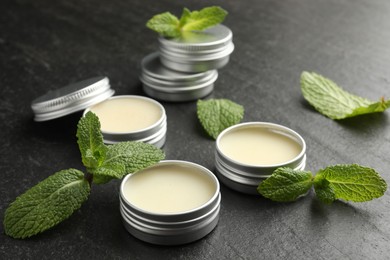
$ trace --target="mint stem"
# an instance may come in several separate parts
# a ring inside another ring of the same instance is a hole
[[[88,181],[90,188],[92,186],[93,176],[91,173],[87,172],[86,172],[84,177],[86,181],[87,180]]]

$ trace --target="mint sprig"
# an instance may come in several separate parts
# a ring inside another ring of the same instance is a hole
[[[312,180],[312,176],[311,172],[307,171],[296,171],[292,169],[288,168],[277,168],[274,172],[268,179],[264,181],[259,185],[258,190],[264,197],[270,198],[275,201],[283,202],[294,201],[300,196],[306,193],[313,186]]]
[[[271,176],[259,184],[257,189],[259,193],[265,197],[275,201],[285,202],[294,201],[299,197],[305,194],[313,185],[317,196],[322,202],[329,204],[338,199],[356,202],[365,202],[383,196],[387,188],[385,180],[373,169],[355,164],[337,165],[327,167],[321,170],[314,176],[311,172],[307,171],[294,170],[289,168],[277,168]]]
[[[244,115],[244,107],[234,102],[227,99],[211,99],[204,101],[198,99],[197,106],[197,112],[198,118],[201,124],[205,130],[212,138],[216,139],[220,132],[227,128],[231,126],[239,123],[242,119]]]
[[[206,29],[214,26],[218,24],[222,23],[228,13],[227,11],[217,6],[213,6],[204,8],[198,11],[193,11],[191,12],[188,8],[184,8],[180,19],[174,15],[169,12],[165,12],[154,16],[147,22],[146,26],[160,34],[162,36],[172,38],[180,37],[183,32],[194,31],[202,31]]]
[[[354,164],[350,165],[337,165],[328,167],[319,171],[314,178],[314,182],[316,193],[319,191],[323,194],[318,198],[326,202],[327,198],[334,197],[334,199],[339,199],[356,202],[362,202],[372,200],[372,199],[381,197],[387,189],[387,184],[375,170],[370,168]]]
[[[390,100],[386,100],[382,97],[378,102],[371,101],[362,97],[357,96],[347,92],[338,86],[333,81],[315,73],[303,72],[301,75],[301,90],[304,97],[315,109],[324,115],[332,119],[343,119],[360,115],[384,111],[390,107]]]
[[[88,182],[84,177],[84,173],[75,169],[68,169],[56,173],[38,184],[17,198],[7,209],[5,213],[4,224],[5,233],[10,236],[16,238],[26,238],[44,231],[52,227],[66,219],[86,201],[90,192],[90,186]]]
[[[152,145],[139,142],[123,142],[108,146],[103,143],[103,137],[100,130],[100,123],[98,117],[90,111],[79,121],[77,132],[78,143],[83,163],[87,170],[87,174],[75,169],[69,169],[58,172],[39,183],[18,197],[10,205],[6,210],[3,224],[6,235],[16,238],[26,238],[40,233],[56,225],[69,217],[75,211],[87,200],[90,192],[92,182],[98,184],[102,184],[114,179],[119,179],[126,175],[150,166],[156,163],[164,158],[164,153],[159,149]]]

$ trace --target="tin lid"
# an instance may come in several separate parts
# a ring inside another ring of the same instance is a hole
[[[181,38],[169,39],[163,37],[159,37],[160,46],[168,50],[176,52],[193,53],[198,53],[200,52],[204,54],[212,52],[218,52],[231,44],[233,35],[231,30],[227,27],[221,24],[200,32],[194,31],[184,33]]]
[[[112,96],[115,91],[110,86],[108,77],[95,77],[71,84],[59,89],[50,91],[42,96],[32,101],[31,107],[35,115],[34,121],[45,121],[61,117],[84,109],[92,105],[100,102]]]
[[[175,71],[168,68],[162,65],[160,61],[159,54],[158,52],[154,52],[144,57],[141,63],[143,77],[156,80],[165,82],[169,82],[173,84],[177,84],[190,83],[201,81],[215,73],[214,71],[208,71],[197,73],[188,73]]]

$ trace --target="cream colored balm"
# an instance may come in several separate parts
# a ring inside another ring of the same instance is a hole
[[[302,146],[295,140],[293,138],[274,130],[262,127],[251,126],[249,127],[244,127],[235,129],[223,135],[219,141],[219,147],[222,153],[231,159],[240,163],[259,166],[260,165],[266,166],[279,164],[287,162],[298,156],[302,150]]]
[[[161,119],[163,111],[159,105],[151,100],[146,98],[131,96],[123,96],[119,97],[115,97],[104,101],[91,107],[90,110],[98,116],[101,124],[101,130],[104,132],[118,133],[135,132],[149,127],[157,123],[159,119]]]
[[[197,168],[174,164],[161,164],[138,172],[129,178],[123,187],[123,194],[125,199],[134,206],[146,211],[156,213],[178,213],[188,211],[199,207],[205,204],[212,198],[216,191],[216,185],[212,178]]]

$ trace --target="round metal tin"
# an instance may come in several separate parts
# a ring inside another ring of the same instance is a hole
[[[161,112],[161,116],[156,122],[149,126],[143,129],[137,131],[121,132],[109,132],[102,129],[103,140],[107,144],[113,144],[118,142],[127,141],[138,141],[148,143],[160,148],[165,144],[167,128],[167,119],[164,107],[158,102],[152,99],[145,97],[141,96],[129,95],[123,95],[121,96],[115,96],[106,100],[108,101],[114,99],[128,99],[130,103],[132,99],[141,99],[154,104],[158,106]],[[91,106],[84,111],[84,115],[91,110]],[[125,118],[122,120],[131,120],[130,116],[129,118]]]
[[[45,121],[61,117],[84,109],[92,105],[100,102],[112,96],[115,91],[111,89],[108,77],[95,77],[71,84],[59,89],[51,91],[40,97],[32,101],[31,107],[35,115],[34,121]]]
[[[304,139],[296,132],[289,128],[276,124],[264,122],[250,122],[248,123],[243,123],[232,126],[224,130],[218,137],[216,142],[215,161],[215,167],[217,175],[221,182],[232,189],[249,194],[258,194],[256,189],[261,181],[269,177],[273,172],[275,170],[280,167],[289,167],[296,170],[304,170],[306,163],[306,145]],[[301,148],[300,153],[293,159],[279,164],[269,165],[253,165],[236,161],[226,156],[220,148],[220,141],[224,135],[232,131],[242,128],[247,128],[249,127],[254,127],[263,128],[281,134],[290,138],[299,144]]]
[[[207,176],[213,184],[214,188],[214,194],[208,201],[199,207],[187,211],[174,213],[158,213],[147,211],[132,204],[124,197],[124,186],[129,179],[136,174],[142,174],[142,170],[133,174],[127,175],[123,180],[120,187],[120,211],[124,225],[127,231],[138,239],[151,243],[161,245],[177,245],[189,243],[197,240],[205,236],[213,230],[218,223],[221,197],[219,183],[213,173],[204,167],[197,164],[185,161],[172,160],[162,161],[152,167],[157,168],[166,165],[170,165],[182,167],[188,167],[199,170],[199,174],[203,174]]]
[[[158,53],[156,52],[146,56],[142,61],[141,65],[142,67],[142,71],[140,79],[143,84],[143,89],[146,94],[154,98],[165,101],[178,102],[196,100],[210,94],[214,88],[214,83],[218,77],[218,72],[214,70],[198,73],[184,73],[171,70],[163,66],[160,61]]]
[[[161,63],[165,66],[173,70],[184,72],[201,72],[221,68],[228,63],[230,54],[234,51],[234,45],[232,41],[233,34],[229,28],[223,25],[218,25],[216,26],[201,32],[186,32],[180,38],[170,39],[162,37],[159,38],[160,45],[159,49],[160,53]]]

